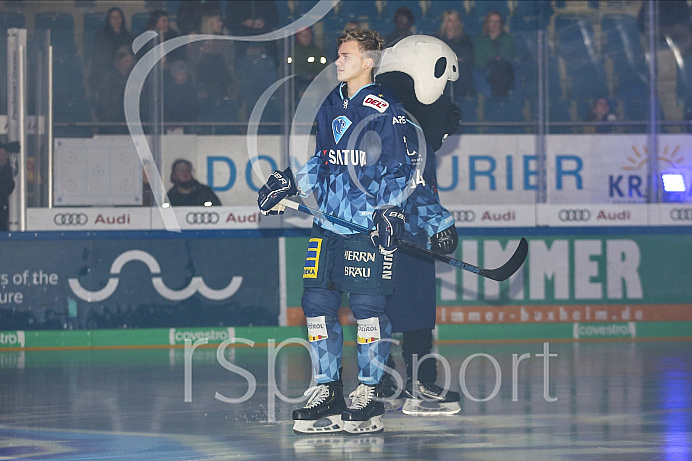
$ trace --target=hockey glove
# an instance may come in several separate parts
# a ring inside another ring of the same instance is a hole
[[[396,251],[397,247],[397,240],[403,235],[405,220],[402,210],[399,207],[387,205],[377,209],[373,214],[373,221],[376,228],[370,233],[370,237],[374,245],[379,248],[380,253],[384,255],[390,255]]]
[[[274,171],[269,178],[266,184],[259,190],[258,199],[258,205],[262,213],[266,215],[271,214],[282,214],[284,210],[272,210],[283,199],[289,196],[296,195],[298,192],[293,175],[289,167],[282,172],[278,170]]]
[[[458,242],[458,234],[455,226],[452,226],[439,232],[430,237],[431,250],[436,253],[444,255],[445,254],[453,253],[456,249]]]

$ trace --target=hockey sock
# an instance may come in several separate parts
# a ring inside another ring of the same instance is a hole
[[[319,316],[319,317],[307,317],[308,334],[308,338],[311,348],[311,356],[316,384],[323,384],[340,379],[339,371],[341,367],[341,362],[343,346],[343,331],[341,326],[336,317]]]
[[[402,353],[406,366],[407,377],[409,381],[413,379],[413,368],[416,364],[413,361],[413,355],[417,354],[416,361],[420,361],[421,358],[432,351],[432,330],[428,328],[409,331],[403,333]],[[435,382],[437,378],[437,364],[435,358],[430,358],[418,363],[417,380],[421,382]]]
[[[357,338],[357,354],[358,358],[359,374],[358,378],[361,383],[373,385],[379,383],[383,375],[384,367],[387,362],[389,356],[391,345],[391,325],[386,315],[357,320],[358,329]]]

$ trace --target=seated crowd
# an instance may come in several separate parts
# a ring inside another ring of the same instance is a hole
[[[155,90],[161,95],[165,130],[201,134],[241,133],[261,93],[282,75],[288,63],[288,72],[296,75],[292,85],[294,102],[298,101],[310,83],[335,57],[332,43],[341,30],[335,30],[329,35],[325,24],[324,47],[316,42],[313,28],[303,28],[295,35],[289,55],[285,55],[282,43],[273,41],[195,40],[168,53],[163,60],[163,81],[160,88],[150,82],[145,84],[141,100],[141,112],[144,123],[151,121]],[[417,28],[415,15],[407,6],[399,6],[387,22],[366,23],[362,26],[388,30],[379,30],[389,44],[413,33],[427,33],[437,36],[452,48],[459,60],[460,77],[448,90],[469,116],[465,121],[491,121],[491,105],[484,117],[476,117],[479,101],[488,104],[514,97],[530,102],[530,87],[536,83],[531,81],[514,35],[508,31],[503,15],[497,11],[489,11],[471,26],[478,33],[467,32],[459,10],[447,9]],[[151,40],[134,55],[132,51],[133,35],[128,27],[125,15],[119,7],[112,7],[106,14],[103,28],[96,36],[87,66],[86,91],[93,119],[99,126],[96,132],[103,134],[127,133],[122,102],[126,83],[134,65],[157,43]],[[280,27],[280,19],[275,1],[229,1],[224,13],[218,0],[206,1],[182,1],[174,22],[164,10],[153,10],[145,29],[157,32],[163,41],[183,35],[251,36],[269,32]],[[601,93],[592,95],[584,105],[574,104],[583,113],[572,119],[590,122],[605,121],[604,117],[595,117],[591,106],[610,104],[607,121],[615,121],[615,99]],[[523,102],[511,106],[515,117],[501,121],[525,120]],[[272,116],[263,118],[262,122],[279,120],[280,106],[271,102],[265,112],[277,112]],[[344,30],[362,25],[353,18],[340,24]],[[210,131],[208,127],[194,121],[218,126]]]

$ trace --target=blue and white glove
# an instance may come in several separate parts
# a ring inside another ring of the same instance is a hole
[[[371,241],[375,246],[379,248],[380,253],[384,255],[390,255],[397,250],[397,240],[403,235],[405,222],[405,218],[402,210],[399,207],[387,205],[377,209],[373,214],[373,220],[375,228],[370,234]]]
[[[266,215],[271,214],[283,214],[283,208],[274,210],[272,209],[278,205],[281,200],[289,196],[296,195],[298,192],[293,175],[289,166],[283,172],[278,170],[273,172],[266,183],[259,191],[258,198],[258,205],[262,213]]]
[[[430,237],[431,250],[434,252],[442,255],[452,253],[455,251],[458,244],[458,236],[456,228],[453,224],[452,226],[437,233]]]

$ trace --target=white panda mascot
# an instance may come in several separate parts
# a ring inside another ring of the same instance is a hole
[[[414,35],[402,39],[383,51],[380,64],[375,73],[375,82],[392,90],[403,104],[408,116],[407,121],[393,120],[393,124],[406,122],[406,135],[409,151],[416,169],[404,211],[407,218],[404,239],[442,254],[455,252],[458,240],[453,216],[441,205],[437,190],[435,167],[435,151],[441,147],[444,138],[458,129],[461,121],[461,112],[444,92],[448,81],[456,81],[459,75],[458,60],[451,48],[439,39],[430,36]],[[432,331],[435,327],[436,311],[436,289],[434,261],[402,252],[398,257],[394,294],[387,298],[386,312],[392,324],[393,332],[404,332],[402,345],[407,377],[403,393],[391,374],[385,374],[381,386],[383,395],[391,398],[389,408],[397,408],[405,396],[402,410],[405,414],[420,415],[451,415],[460,411],[458,393],[438,386],[436,360],[428,359],[415,366],[414,356],[421,357],[432,352]],[[390,356],[388,366],[394,369],[394,363]]]

